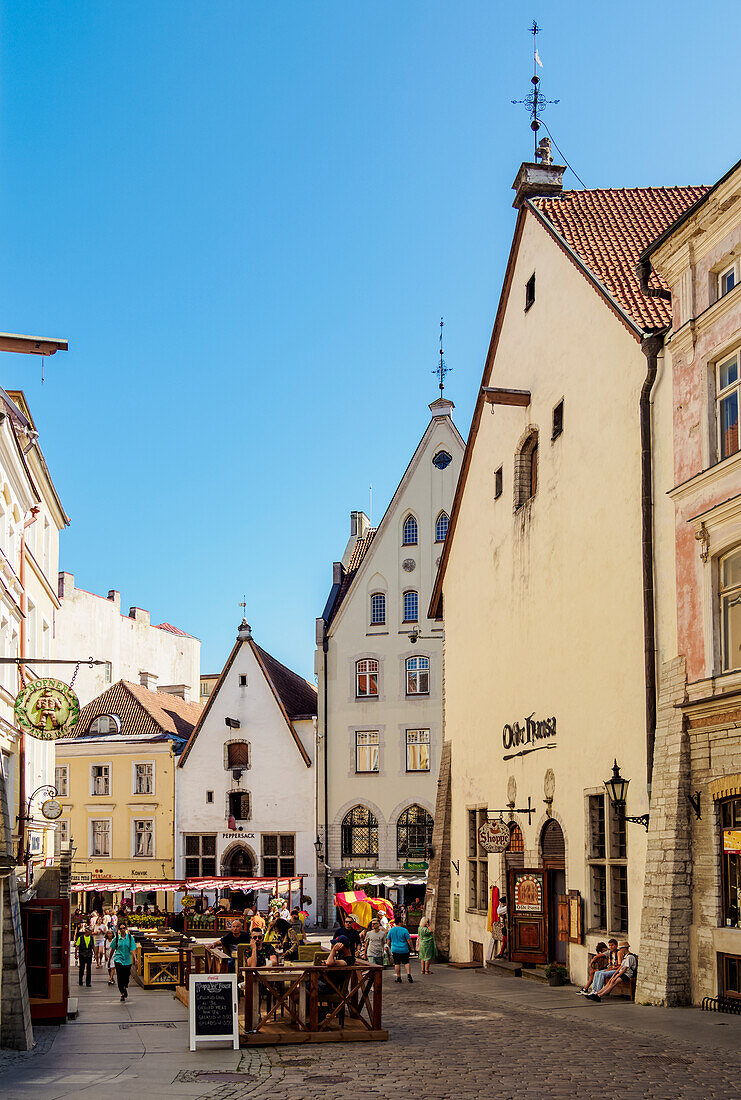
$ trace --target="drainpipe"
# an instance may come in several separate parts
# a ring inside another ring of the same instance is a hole
[[[647,786],[650,801],[656,726],[656,655],[654,589],[653,506],[652,471],[651,410],[651,393],[657,374],[657,356],[663,345],[663,333],[651,333],[643,338],[641,347],[647,361],[647,370],[640,397],[641,477],[642,580],[643,596],[645,696],[647,769]]]
[[[328,657],[328,642],[326,624],[325,625],[322,644],[323,652],[323,708],[324,766],[324,884],[324,927],[329,927],[328,910],[329,874],[327,868],[329,857],[328,834],[328,744],[327,740],[328,722],[327,704],[328,700],[328,673],[327,669]]]
[[[17,860],[20,864],[25,858],[26,824],[26,774],[25,733],[21,728],[20,732],[18,753],[19,769],[18,794],[19,798],[19,839]],[[26,635],[27,605],[25,555],[26,540],[25,529],[35,522],[41,509],[36,506],[31,509],[29,518],[25,522],[21,531],[20,552],[20,567],[21,607],[22,619],[20,633],[20,656],[23,660],[27,656]],[[25,667],[22,663],[19,667],[21,685],[24,681],[25,673]],[[29,864],[26,862],[26,886],[29,886]]]

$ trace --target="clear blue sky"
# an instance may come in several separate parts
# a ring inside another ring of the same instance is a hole
[[[378,520],[428,420],[440,315],[445,314],[449,390],[461,434],[467,434],[514,223],[510,183],[532,148],[527,115],[509,102],[530,90],[533,16],[542,24],[543,91],[562,101],[544,116],[560,146],[588,187],[714,182],[739,156],[737,108],[729,74],[736,72],[741,12],[728,3],[603,3],[330,2],[16,0],[0,4],[0,330],[68,337],[71,350],[47,360],[43,387],[38,358],[2,355],[0,385],[25,389],[53,476],[72,523],[61,539],[61,565],[90,591],[121,590],[125,606],[136,604],[202,638],[203,670],[218,670],[232,644],[244,591],[256,639],[311,679],[314,627],[348,534],[350,509],[366,506],[371,482]]]

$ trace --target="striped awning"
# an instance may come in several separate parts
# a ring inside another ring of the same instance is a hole
[[[100,878],[90,882],[72,882],[71,890],[77,892],[107,891],[112,892],[148,891],[197,893],[203,891],[217,891],[223,889],[243,890],[247,891],[254,890],[266,892],[275,892],[277,886],[279,893],[287,893],[291,890],[300,888],[301,877],[273,878],[211,877],[207,878],[190,878],[182,880],[151,879],[108,879]]]

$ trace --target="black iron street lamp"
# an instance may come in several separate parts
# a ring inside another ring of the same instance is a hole
[[[649,814],[645,813],[636,817],[627,816],[625,812],[627,791],[630,780],[621,776],[619,767],[615,758],[613,766],[612,776],[603,782],[610,802],[613,806],[617,815],[627,822],[641,824],[648,832],[649,822]]]

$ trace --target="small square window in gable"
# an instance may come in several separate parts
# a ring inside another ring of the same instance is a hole
[[[535,301],[535,273],[533,273],[525,285],[525,311],[529,310]]]
[[[239,674],[239,687],[247,687],[247,674]]]

